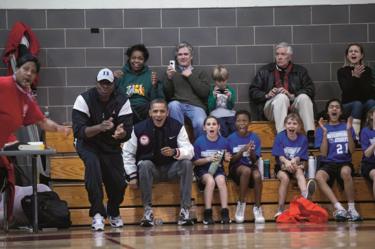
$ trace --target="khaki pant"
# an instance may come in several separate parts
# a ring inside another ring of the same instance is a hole
[[[290,101],[287,95],[280,93],[266,102],[264,108],[264,113],[267,119],[271,121],[275,121],[275,124],[277,132],[284,130],[284,120],[288,113],[288,110],[290,106]],[[296,110],[300,116],[304,124],[304,131],[315,130],[314,118],[313,109],[313,105],[311,100],[309,96],[305,94],[299,94],[295,99],[292,104],[292,109]]]

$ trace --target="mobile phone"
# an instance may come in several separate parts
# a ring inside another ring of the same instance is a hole
[[[173,67],[174,70],[175,68],[175,60],[170,60],[169,63],[169,65]]]
[[[226,93],[225,92],[225,89],[218,89],[218,91],[222,94]]]

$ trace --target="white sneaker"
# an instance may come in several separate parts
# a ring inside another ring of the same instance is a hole
[[[283,211],[279,210],[278,210],[276,214],[274,216],[275,219],[279,218],[277,217],[281,215]]]
[[[121,216],[114,217],[110,216],[109,217],[109,222],[111,226],[111,227],[116,228],[124,227],[123,226],[124,224],[122,219]]]
[[[254,219],[255,223],[265,223],[265,218],[263,216],[261,207],[258,207],[254,206],[253,209]]]
[[[314,179],[310,179],[307,183],[307,196],[305,198],[311,201],[312,199],[312,197],[316,189],[316,184]]]
[[[104,225],[105,227],[104,221],[104,217],[102,216],[98,213],[92,218],[92,224],[91,226],[93,230],[98,231],[104,231]]]
[[[235,219],[236,223],[243,223],[244,221],[244,215],[246,206],[246,202],[240,203],[242,202],[238,201],[237,204],[235,216]]]

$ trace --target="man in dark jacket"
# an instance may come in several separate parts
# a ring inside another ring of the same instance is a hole
[[[307,131],[310,141],[313,137],[315,128],[313,108],[314,90],[314,85],[305,68],[299,65],[292,63],[291,59],[293,52],[291,46],[284,42],[276,45],[276,51],[275,58],[276,62],[268,64],[261,68],[257,73],[249,87],[249,96],[253,120],[262,120],[264,115],[266,119],[275,122],[277,132],[284,130],[284,120],[289,110],[298,112],[304,124],[304,129]]]
[[[192,173],[192,164],[191,160],[194,154],[194,149],[190,142],[184,126],[175,119],[168,117],[168,106],[165,100],[157,99],[150,103],[149,118],[135,125],[131,138],[123,147],[123,154],[125,169],[127,175],[129,179],[129,187],[137,188],[138,180],[142,196],[142,200],[144,207],[144,215],[141,221],[141,226],[153,226],[152,195],[152,186],[153,182],[170,180],[180,178],[181,196],[181,207],[178,225],[191,225],[192,223],[189,214],[189,210],[191,203]]]
[[[128,98],[115,87],[113,74],[111,70],[104,68],[98,72],[96,88],[92,88],[78,96],[74,104],[72,114],[72,118],[76,149],[85,166],[85,183],[91,205],[89,213],[90,217],[93,217],[92,230],[104,230],[104,219],[108,214],[110,223],[112,227],[119,227],[123,226],[123,222],[120,216],[119,210],[119,206],[123,200],[126,184],[124,167],[121,153],[122,151],[120,144],[126,141],[130,138],[132,127],[132,112]],[[103,196],[102,183],[104,183],[108,199],[107,209],[103,204]]]

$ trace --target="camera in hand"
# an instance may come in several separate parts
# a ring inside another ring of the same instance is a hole
[[[225,89],[218,89],[218,92],[222,94],[225,94]]]

